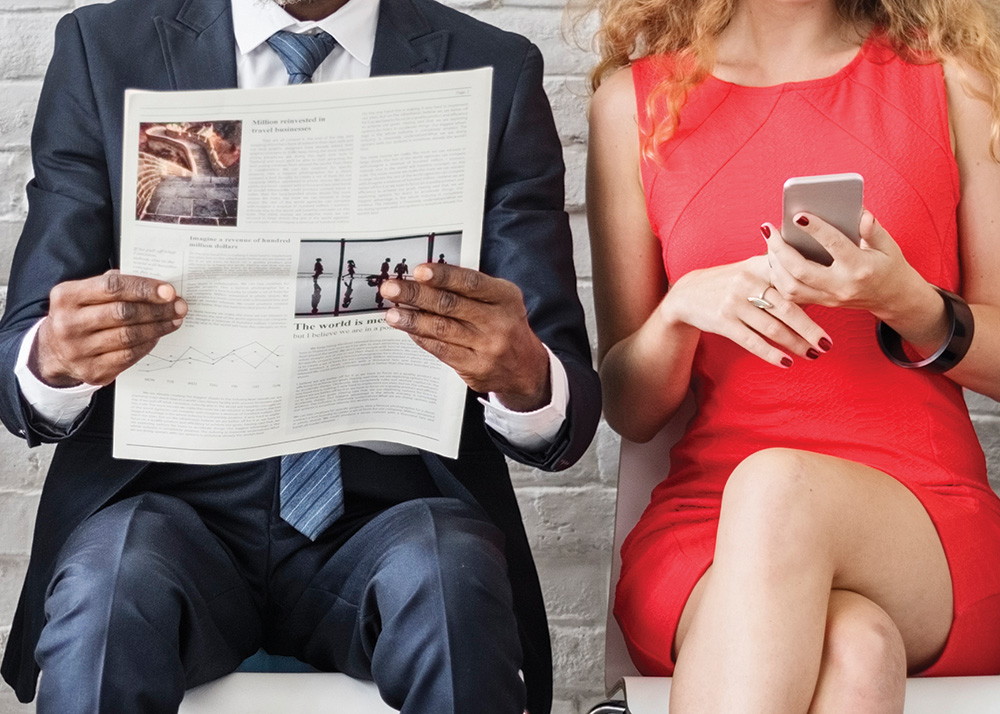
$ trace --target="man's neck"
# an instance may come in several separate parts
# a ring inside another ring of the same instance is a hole
[[[334,13],[346,4],[349,0],[314,0],[305,2],[290,2],[282,7],[290,14],[298,20],[303,20],[318,21]]]

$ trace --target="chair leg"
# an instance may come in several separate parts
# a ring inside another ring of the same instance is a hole
[[[626,702],[622,700],[610,700],[597,704],[596,706],[589,710],[588,714],[628,714]]]

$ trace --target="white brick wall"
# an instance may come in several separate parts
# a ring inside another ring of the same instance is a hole
[[[555,714],[582,714],[600,697],[603,678],[603,637],[617,461],[617,438],[603,423],[594,444],[579,464],[563,474],[542,474],[514,464],[515,484],[537,560],[548,605],[555,655]],[[61,14],[93,0],[4,0],[0,5],[0,270],[0,310],[13,249],[24,218],[25,205],[23,187],[30,174],[28,138],[41,79],[51,51],[53,26]],[[590,257],[583,209],[587,95],[584,77],[592,61],[587,52],[565,38],[568,26],[561,0],[450,0],[452,4],[485,21],[525,34],[539,45],[546,59],[546,87],[555,111],[568,165],[567,196],[575,238],[579,289],[585,304],[594,342]],[[50,454],[47,449],[29,450],[4,431],[0,436],[0,650],[4,645],[28,553],[34,509]],[[1000,484],[1000,408],[990,400],[973,395],[969,399],[979,433],[989,456],[994,486]],[[0,714],[22,714],[35,711],[32,705],[18,705],[7,685],[0,685]]]

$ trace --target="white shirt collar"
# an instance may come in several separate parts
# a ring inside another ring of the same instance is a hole
[[[374,46],[380,0],[350,0],[336,12],[320,21],[299,21],[271,0],[231,0],[234,31],[237,48],[241,55],[247,55],[261,45],[276,31],[283,30],[294,32],[302,32],[318,27],[332,35],[340,46],[356,60],[366,66],[370,66]]]

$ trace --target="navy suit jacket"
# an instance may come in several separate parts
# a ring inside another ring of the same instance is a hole
[[[48,291],[59,282],[96,276],[118,262],[121,192],[123,93],[129,87],[163,91],[236,87],[236,57],[229,0],[119,0],[113,4],[87,6],[62,19],[57,28],[55,53],[45,79],[32,138],[35,178],[28,184],[29,214],[13,260],[6,312],[0,325],[0,416],[7,428],[30,444],[59,441],[41,497],[30,564],[2,664],[3,675],[24,702],[34,696],[38,669],[32,655],[44,622],[43,601],[56,555],[71,531],[146,468],[143,462],[116,460],[111,455],[113,385],[101,390],[68,436],[51,434],[38,424],[20,393],[12,370],[23,335],[48,309]],[[484,426],[481,407],[469,393],[459,457],[453,461],[425,453],[423,457],[442,493],[477,501],[504,532],[522,644],[529,709],[534,714],[547,714],[551,704],[551,651],[539,583],[502,454],[546,470],[563,469],[577,460],[592,440],[600,410],[600,395],[576,289],[568,221],[563,209],[563,167],[561,147],[541,83],[542,61],[539,51],[524,38],[484,24],[429,0],[382,0],[372,66],[373,76],[494,67],[481,270],[514,281],[523,291],[532,328],[565,365],[570,385],[569,416],[554,445],[542,456],[522,453]]]

